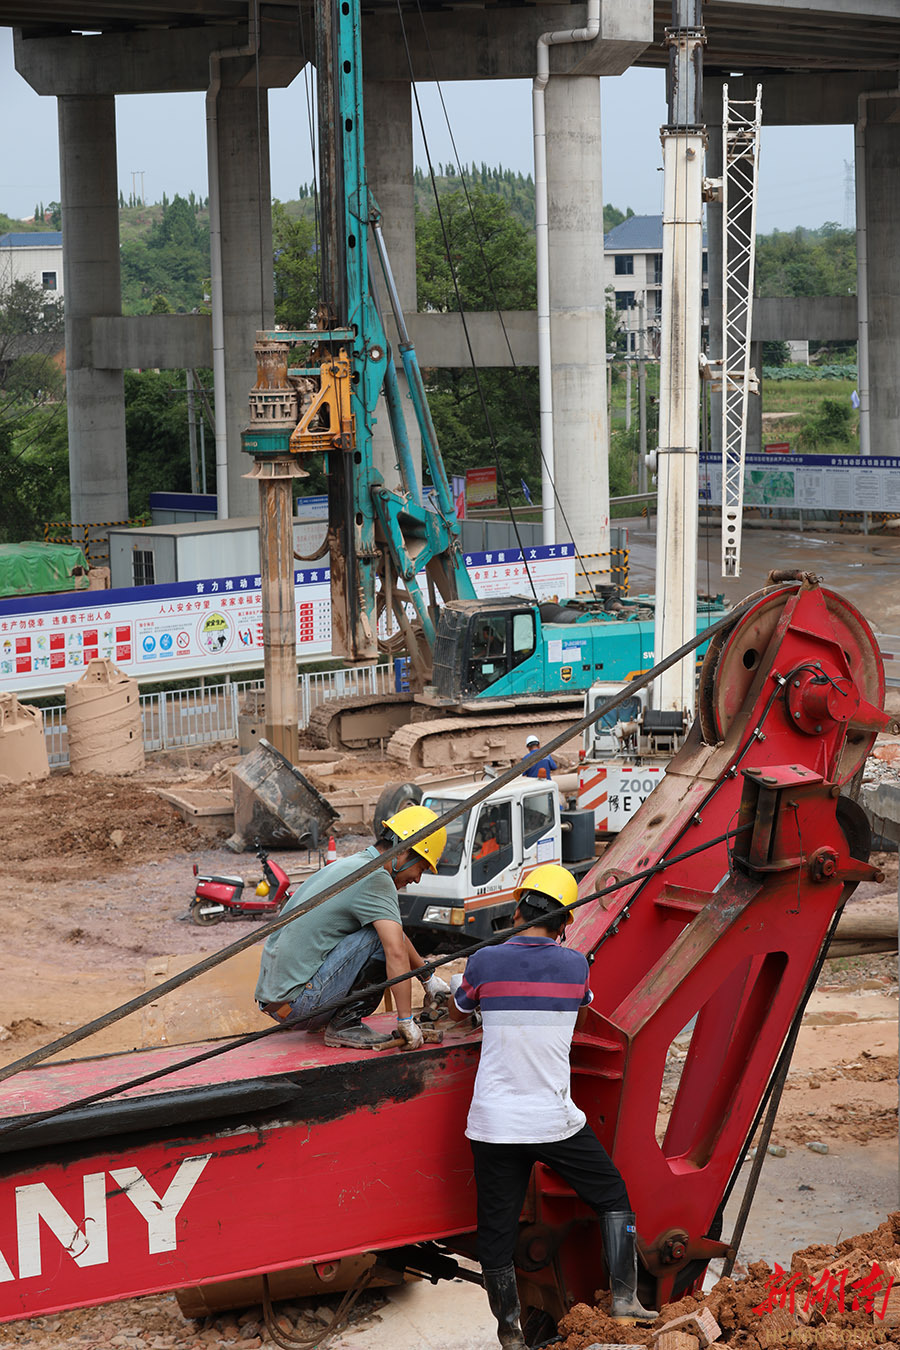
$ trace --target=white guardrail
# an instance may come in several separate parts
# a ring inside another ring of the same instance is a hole
[[[140,695],[145,751],[213,743],[238,738],[240,710],[246,694],[263,688],[263,682],[258,680],[199,685],[186,690],[146,692]],[[313,709],[328,699],[362,694],[394,692],[393,665],[353,667],[331,671],[298,673],[298,719],[301,728],[307,726]],[[68,766],[68,734],[65,706],[43,709],[43,725],[50,768]]]
[[[263,681],[236,681],[176,691],[154,691],[140,695],[145,750],[149,752],[161,749],[213,743],[238,738],[240,707],[246,694],[263,688]],[[298,714],[300,728],[307,726],[313,709],[328,699],[361,694],[394,692],[393,665],[363,666],[323,672],[299,672],[298,677]],[[43,709],[43,723],[50,767],[65,767],[68,763],[66,708],[62,706]],[[876,633],[885,669],[886,682],[889,687],[900,687],[900,635]]]

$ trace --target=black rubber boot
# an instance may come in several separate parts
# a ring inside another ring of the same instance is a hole
[[[514,1266],[511,1264],[503,1268],[492,1270],[483,1269],[484,1282],[491,1310],[497,1320],[499,1344],[507,1350],[527,1350],[520,1326],[520,1307]]]
[[[652,1321],[658,1317],[658,1311],[645,1309],[637,1299],[637,1260],[635,1214],[629,1211],[615,1211],[600,1215],[604,1252],[608,1269],[611,1295],[611,1318],[623,1322]]]
[[[367,1048],[392,1041],[392,1035],[378,1032],[364,1025],[361,1019],[373,1013],[381,1001],[383,995],[380,991],[363,997],[357,1002],[341,1009],[335,1013],[325,1028],[324,1043],[330,1047],[353,1048]],[[387,978],[384,960],[370,960],[361,970],[349,992],[353,993],[355,989],[381,983]]]

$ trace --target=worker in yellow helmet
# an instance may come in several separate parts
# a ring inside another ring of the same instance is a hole
[[[446,830],[440,826],[360,881],[349,880],[345,889],[302,918],[272,934],[264,944],[255,996],[263,1013],[311,1032],[324,1028],[326,1045],[362,1049],[389,1041],[391,1036],[376,1031],[361,1021],[380,1003],[381,993],[368,995],[334,1012],[331,1004],[364,987],[419,969],[425,964],[403,932],[397,889],[416,884],[425,870],[435,872],[446,842]],[[434,812],[420,805],[409,805],[381,823],[374,845],[319,870],[294,891],[281,913],[288,913],[335,883],[438,819]],[[405,981],[393,987],[400,1036],[412,1047],[422,1044],[422,1031],[411,1015],[411,982]],[[430,997],[449,993],[449,986],[436,975],[421,981]]]
[[[612,1294],[611,1316],[621,1321],[652,1320],[657,1314],[642,1307],[637,1297],[635,1222],[624,1180],[588,1124],[584,1114],[571,1099],[569,1054],[573,1032],[586,1019],[591,998],[588,962],[582,953],[561,945],[579,892],[574,877],[559,864],[545,864],[528,873],[514,892],[517,904],[513,923],[531,925],[503,943],[481,948],[469,958],[463,975],[451,978],[450,1016],[458,1022],[480,1008],[483,1026],[480,1058],[466,1132],[471,1142],[477,1191],[477,1238],[486,1291],[497,1323],[500,1344],[508,1350],[525,1350],[513,1257],[521,1213],[533,1165],[537,1160],[554,1170],[599,1217]]]

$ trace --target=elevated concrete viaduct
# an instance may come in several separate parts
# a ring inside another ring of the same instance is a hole
[[[0,23],[15,28],[16,69],[39,93],[58,97],[67,297],[68,405],[74,519],[123,519],[127,503],[121,371],[130,366],[209,365],[211,358],[210,324],[200,316],[122,317],[119,288],[115,164],[115,96],[123,93],[209,89],[212,64],[222,73],[214,104],[224,272],[224,394],[230,515],[255,510],[254,489],[244,480],[238,435],[247,418],[254,330],[271,320],[267,90],[289,84],[304,64],[312,14],[291,0],[1,0]],[[864,322],[872,373],[870,428],[872,453],[900,453],[900,425],[896,373],[900,367],[900,252],[893,243],[900,185],[900,91],[900,0],[777,0],[706,0],[706,103],[713,164],[723,78],[735,89],[762,81],[765,123],[850,122],[861,126],[859,169],[865,169],[860,225],[869,247]],[[665,66],[664,31],[672,15],[669,0],[601,0],[599,34],[592,42],[551,46],[547,105],[551,321],[557,488],[572,530],[586,552],[603,548],[603,483],[586,470],[581,447],[606,433],[599,79],[638,65]],[[460,0],[451,10],[424,0],[425,33],[415,4],[404,5],[404,34],[393,0],[371,0],[363,10],[370,179],[386,215],[386,231],[404,305],[416,307],[410,80],[533,78],[539,35],[583,26],[586,6],[547,1],[500,9],[482,0]],[[759,303],[753,340],[779,336],[855,336],[857,323],[851,297],[835,305]],[[424,365],[465,364],[459,316],[411,315],[410,326]],[[506,340],[494,315],[473,316],[475,351],[483,364],[508,364]],[[535,315],[505,316],[516,361],[531,365],[536,355]],[[710,291],[716,289],[716,227],[710,211]],[[259,39],[253,54],[212,56],[247,46],[258,17]]]

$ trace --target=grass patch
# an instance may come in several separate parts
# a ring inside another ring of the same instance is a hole
[[[816,409],[824,398],[847,402],[848,407],[856,383],[851,380],[827,380],[803,382],[773,381],[763,379],[762,387],[763,411],[767,413],[780,412],[795,414],[805,414]]]

